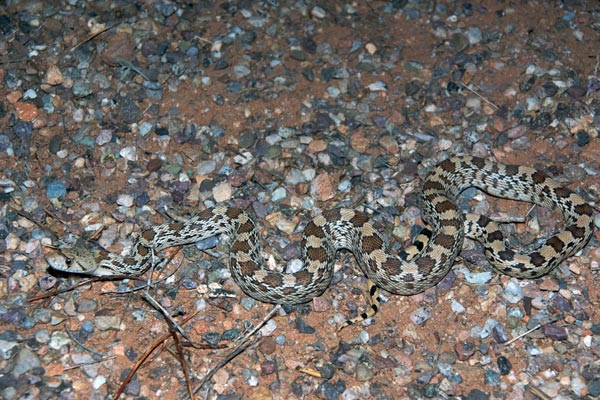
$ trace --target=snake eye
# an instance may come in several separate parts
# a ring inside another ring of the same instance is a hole
[[[69,258],[65,258],[65,262],[68,266],[71,265],[72,261],[73,260]]]

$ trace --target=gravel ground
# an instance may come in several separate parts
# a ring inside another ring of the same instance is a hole
[[[0,239],[0,387],[2,399],[111,399],[135,364],[169,329],[163,317],[131,289],[141,286],[137,280],[98,281],[74,287],[84,278],[50,271],[44,257],[60,239],[92,238],[111,252],[127,252],[138,230],[170,220],[163,210],[182,216],[222,203],[251,210],[259,220],[270,263],[296,267],[300,235],[308,220],[321,210],[341,205],[367,210],[396,248],[410,241],[422,226],[418,198],[423,176],[438,162],[455,154],[469,154],[537,168],[548,173],[596,206],[600,198],[600,141],[597,134],[600,121],[600,6],[597,1],[393,1],[389,2],[231,1],[7,1],[0,5]],[[364,308],[366,283],[349,252],[338,255],[332,287],[308,304],[290,307],[268,321],[257,342],[218,371],[196,396],[217,399],[317,398],[330,399],[462,398],[563,399],[600,397],[600,236],[598,232],[587,247],[544,278],[522,282],[495,273],[476,244],[467,242],[452,272],[437,286],[412,297],[385,295],[381,311],[372,319],[338,332],[335,326]],[[193,386],[227,355],[245,328],[259,323],[272,308],[244,295],[230,279],[225,248],[216,239],[164,253],[174,259],[162,271],[175,274],[152,287],[151,295],[183,325],[189,339],[206,348],[182,347]],[[120,398],[182,398],[187,394],[185,375],[171,338],[142,364]],[[527,223],[513,227],[518,242],[530,243],[554,230],[559,219],[546,209],[493,198],[469,189],[460,197],[463,208],[494,216],[527,217]],[[215,289],[225,290],[231,297],[209,297]]]

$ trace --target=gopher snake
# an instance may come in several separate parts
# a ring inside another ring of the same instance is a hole
[[[434,168],[425,179],[422,198],[423,218],[428,225],[413,245],[395,255],[390,255],[383,240],[365,214],[351,209],[332,209],[314,218],[304,229],[301,247],[305,267],[294,273],[273,271],[263,268],[260,244],[255,223],[247,213],[237,208],[221,207],[205,210],[183,222],[173,222],[155,226],[141,232],[129,256],[123,257],[100,250],[93,251],[79,248],[65,248],[46,257],[51,267],[62,271],[94,275],[141,274],[152,265],[154,254],[168,247],[191,243],[226,232],[231,239],[230,262],[232,277],[246,294],[261,301],[280,304],[292,304],[306,302],[325,291],[332,279],[334,256],[339,249],[347,249],[353,252],[363,273],[379,287],[396,294],[409,295],[420,292],[438,283],[450,270],[462,246],[465,235],[480,240],[490,261],[501,273],[520,278],[535,278],[545,274],[586,245],[593,233],[593,208],[572,191],[559,186],[544,174],[528,167],[504,165],[473,157],[463,156],[446,160]],[[456,198],[466,187],[476,187],[494,196],[530,202],[558,210],[565,220],[565,226],[533,251],[518,253],[506,247],[504,237],[498,226],[486,217],[475,215],[464,216],[455,203]]]

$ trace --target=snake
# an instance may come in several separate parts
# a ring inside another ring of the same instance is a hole
[[[246,294],[262,302],[289,305],[307,302],[323,293],[332,281],[336,253],[343,248],[353,253],[362,272],[376,287],[398,295],[414,295],[436,285],[449,272],[462,248],[465,236],[479,241],[483,246],[486,257],[499,272],[516,278],[531,279],[543,276],[584,247],[594,233],[594,210],[581,196],[561,186],[543,172],[524,166],[509,165],[471,156],[459,156],[447,159],[433,168],[424,178],[421,202],[422,218],[426,225],[410,246],[394,254],[368,215],[355,209],[333,208],[316,215],[304,228],[300,247],[303,267],[293,272],[271,270],[265,266],[256,221],[245,211],[235,207],[220,206],[206,209],[184,220],[169,222],[142,230],[134,242],[128,255],[122,256],[100,248],[92,249],[82,246],[62,247],[46,256],[49,266],[58,271],[96,276],[140,275],[150,268],[157,253],[169,247],[187,244],[225,233],[229,243],[229,263],[232,278]],[[507,238],[498,223],[483,215],[465,214],[457,206],[457,196],[468,187],[475,187],[495,197],[528,202],[557,211],[564,220],[563,226],[534,249],[518,251],[509,246]]]

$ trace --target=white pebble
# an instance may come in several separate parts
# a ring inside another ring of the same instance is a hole
[[[79,157],[75,160],[74,164],[76,168],[81,168],[85,167],[85,163],[86,163],[85,159],[83,157]]]
[[[451,302],[451,308],[453,312],[457,314],[461,314],[465,312],[465,308],[461,303],[454,299],[452,299]]]
[[[540,109],[540,103],[539,99],[532,97],[530,97],[526,99],[527,109],[529,111],[536,111]]]
[[[206,310],[206,304],[207,304],[205,299],[201,299],[196,302],[196,310],[198,311],[202,311]]]
[[[27,242],[25,246],[25,252],[26,254],[30,254],[36,250],[40,247],[40,241],[36,239],[32,239]]]
[[[212,191],[213,195],[214,198],[216,202],[223,202],[229,200],[232,196],[232,189],[231,185],[227,182],[222,182],[215,186]]]
[[[326,15],[326,13],[324,9],[318,6],[315,6],[311,11],[311,15],[317,18],[321,19],[325,17]]]
[[[534,65],[529,65],[526,70],[525,74],[530,75],[534,74],[536,70],[536,66]]]
[[[446,150],[450,149],[452,145],[452,141],[446,139],[442,139],[441,141],[440,139],[438,146],[439,146],[439,150]]]
[[[409,317],[410,317],[411,321],[416,325],[420,325],[427,321],[427,320],[431,318],[431,313],[428,307],[420,307],[412,312]]]
[[[74,122],[80,122],[83,120],[84,114],[83,110],[82,109],[78,109],[74,111],[73,114],[72,118]]]
[[[7,250],[15,250],[19,247],[20,241],[20,240],[17,236],[12,233],[9,233],[5,239],[5,245]]]
[[[272,320],[267,321],[264,325],[260,330],[260,332],[263,337],[272,335],[273,332],[277,329],[277,325],[275,321],[271,319]]]
[[[28,89],[23,95],[23,99],[34,99],[37,97],[37,93],[32,89]]]
[[[275,225],[276,223],[277,228],[284,232],[289,234],[293,233],[296,227],[296,222],[290,221],[284,218],[280,218],[276,221]]]
[[[381,81],[377,81],[368,85],[368,89],[373,92],[378,91],[386,91],[387,89],[387,85],[385,82]]]
[[[97,390],[98,389],[103,386],[106,382],[106,377],[102,375],[99,375],[94,379],[93,384],[93,388]]]
[[[59,150],[56,154],[58,158],[62,159],[66,158],[66,157],[69,153],[68,154],[68,150],[64,149],[65,150]]]
[[[234,162],[240,165],[245,165],[254,159],[254,156],[249,152],[244,152],[241,154],[237,154],[239,155],[234,156]]]
[[[327,89],[327,91],[330,97],[335,98],[336,98],[341,94],[341,90],[340,89],[333,86],[329,86]]]
[[[128,161],[132,161],[133,162],[138,160],[138,159],[135,146],[127,146],[120,150],[119,155]]]
[[[207,175],[211,173],[216,169],[217,163],[213,160],[205,160],[207,161],[202,161],[197,165],[196,169],[198,174],[201,175]]]
[[[307,181],[311,181],[315,178],[316,174],[316,170],[312,168],[310,168],[302,171],[302,172],[304,176]]]
[[[286,263],[285,271],[290,274],[295,273],[301,270],[304,266],[303,261],[297,258],[295,258]]]
[[[250,375],[246,380],[247,384],[251,387],[259,386],[258,385],[259,382],[257,376],[253,375]]]
[[[133,205],[133,197],[130,195],[126,194],[122,194],[118,196],[117,200],[117,204],[121,206],[129,208],[130,207]]]
[[[110,129],[101,129],[96,139],[96,144],[100,146],[110,142],[112,138],[114,132]]]
[[[141,136],[146,136],[152,130],[153,126],[153,124],[149,122],[145,121],[139,125],[138,131]]]
[[[466,102],[466,107],[468,108],[475,109],[477,110],[481,108],[481,101],[479,98],[473,97],[469,97]]]
[[[506,300],[510,303],[515,304],[519,302],[523,297],[523,291],[517,280],[513,278],[513,279],[509,280],[504,291],[504,296]]]
[[[279,202],[285,199],[287,195],[285,188],[280,187],[275,190],[274,190],[272,194],[271,199],[274,202]]]

